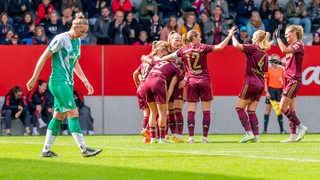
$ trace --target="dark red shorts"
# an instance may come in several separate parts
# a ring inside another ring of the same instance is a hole
[[[246,83],[247,84],[244,84],[240,92],[239,97],[241,99],[255,101],[260,101],[260,99],[264,90],[264,87],[260,85],[250,85]]]
[[[204,101],[210,101],[213,99],[212,94],[212,92],[210,78],[205,77],[203,78],[189,78],[186,84],[187,90],[187,102],[199,102],[199,100]]]
[[[283,92],[282,95],[292,99],[293,98],[297,96],[297,94],[301,88],[302,87],[302,83],[296,80],[288,79],[289,78],[284,78]]]
[[[146,101],[149,102],[154,102],[158,104],[164,104],[166,103],[167,89],[166,81],[162,78],[158,76],[156,77],[148,77],[148,80],[145,82],[144,89],[146,93]]]

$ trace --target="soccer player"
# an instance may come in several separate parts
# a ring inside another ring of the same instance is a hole
[[[183,123],[182,107],[183,109],[186,94],[185,87],[185,80],[186,82],[185,75],[185,65],[183,61],[179,60],[177,62],[176,60],[176,65],[180,72],[177,83],[173,92],[173,96],[174,102],[173,106],[174,110],[175,130],[175,136],[172,140],[176,143],[182,143],[186,142],[182,139],[183,126],[184,122]]]
[[[266,109],[264,117],[264,128],[263,133],[266,134],[269,120],[269,116],[271,111],[272,106],[277,116],[280,129],[280,134],[285,134],[286,132],[284,131],[283,124],[283,117],[280,108],[280,102],[282,91],[283,82],[284,76],[284,69],[280,67],[275,63],[271,63],[271,67],[268,67],[268,71],[265,75],[265,87],[266,99],[265,103],[266,105]],[[276,54],[273,54],[269,57],[271,57],[271,61],[275,60],[273,59],[280,60],[280,56]]]
[[[183,107],[184,103],[183,99],[180,98],[183,96],[179,97],[179,93],[184,92],[180,90],[185,88],[186,80],[184,80],[184,72],[182,75],[180,74],[175,88],[173,94],[169,100],[168,105],[167,118],[168,128],[170,128],[173,137],[172,140],[176,143],[180,143],[185,142],[182,140],[183,122],[183,117],[181,112]],[[181,39],[181,35],[175,31],[171,31],[168,36],[168,48],[170,53],[172,53],[178,50],[182,45]],[[181,59],[176,59],[176,63],[179,60]]]
[[[269,42],[270,37],[270,33],[266,32],[262,30],[258,30],[254,32],[252,40],[253,44],[240,44],[234,35],[232,38],[232,43],[235,48],[241,50],[246,56],[246,61],[244,83],[239,95],[236,106],[236,110],[241,123],[244,128],[246,132],[245,138],[240,141],[241,143],[254,142],[259,142],[258,119],[255,112],[262,94],[264,90],[265,82],[264,75],[268,69],[268,60],[266,50],[270,49],[272,42]],[[246,108],[247,112],[244,112]]]
[[[182,35],[182,44],[186,46],[181,48],[176,52],[162,58],[164,60],[168,60],[175,59],[180,56],[184,62],[186,67],[187,87],[188,116],[188,124],[189,136],[188,143],[194,143],[194,135],[195,115],[197,104],[200,99],[202,103],[203,119],[202,127],[203,125],[203,135],[202,142],[207,144],[208,140],[207,136],[209,131],[210,121],[210,112],[212,96],[211,86],[211,82],[208,70],[207,63],[207,54],[211,52],[215,52],[220,51],[225,47],[235,32],[237,28],[232,27],[226,39],[217,45],[209,45],[201,43],[201,37],[200,33],[196,30],[191,30],[186,34]]]
[[[134,71],[133,75],[133,79],[135,84],[137,88],[137,94],[139,110],[140,108],[143,112],[142,128],[143,128],[140,134],[143,136],[144,136],[144,138],[143,142],[145,143],[149,143],[151,139],[148,128],[148,122],[150,114],[150,110],[148,105],[145,99],[144,83],[147,76],[152,67],[151,65],[145,62],[142,62],[138,68]]]
[[[39,59],[36,66],[32,77],[27,83],[28,90],[33,89],[41,71],[47,59],[52,56],[52,70],[49,82],[49,87],[54,97],[54,113],[53,118],[49,123],[43,148],[40,157],[45,157],[54,158],[59,156],[50,150],[58,133],[62,121],[67,117],[70,131],[73,137],[80,149],[83,157],[88,157],[97,155],[102,151],[101,149],[95,150],[88,148],[84,140],[83,134],[78,121],[79,114],[73,96],[73,87],[74,83],[73,76],[73,71],[80,78],[88,90],[88,94],[92,94],[94,90],[83,72],[78,60],[80,57],[81,36],[88,31],[88,21],[84,17],[83,13],[80,12],[72,22],[72,25],[69,31],[56,35]]]
[[[152,61],[153,66],[151,70],[148,74],[147,78],[144,85],[144,89],[146,94],[145,96],[148,103],[150,109],[149,126],[151,135],[151,139],[150,143],[156,143],[156,120],[157,114],[159,115],[158,122],[160,134],[160,138],[159,143],[172,143],[165,139],[166,129],[166,117],[167,103],[169,99],[173,93],[173,90],[178,79],[180,73],[174,64],[175,63],[164,61],[160,61],[160,58],[168,54],[167,43],[165,42],[158,45],[155,49],[155,55]],[[167,85],[170,87],[167,89]]]
[[[298,25],[291,25],[286,27],[285,33],[285,37],[289,45],[285,46],[280,37],[280,29],[278,28],[276,32],[276,36],[278,44],[282,52],[286,54],[286,62],[283,62],[275,60],[274,63],[279,64],[285,66],[284,79],[284,83],[282,97],[280,103],[280,108],[282,112],[288,117],[290,130],[290,138],[280,142],[297,142],[303,139],[305,135],[308,131],[307,127],[303,125],[299,119],[296,114],[296,96],[302,85],[302,65],[304,54],[304,46],[302,43],[303,34],[304,34],[302,26]],[[298,136],[296,139],[296,129],[298,126]]]

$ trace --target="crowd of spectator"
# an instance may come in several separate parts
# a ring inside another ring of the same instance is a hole
[[[320,0],[289,0],[281,3],[277,0],[264,0],[260,1],[246,0],[142,0],[1,0],[0,5],[0,44],[9,44],[13,45],[20,44],[48,44],[56,34],[69,30],[73,18],[77,12],[83,12],[89,20],[90,27],[89,31],[82,39],[82,44],[117,44],[148,45],[155,40],[165,40],[170,31],[174,30],[179,33],[182,34],[192,29],[198,30],[202,36],[202,43],[211,44],[219,44],[228,34],[227,30],[235,24],[238,28],[237,38],[241,42],[246,43],[250,43],[253,32],[260,29],[265,30],[273,34],[277,27],[281,26],[281,37],[285,42],[284,33],[285,27],[290,24],[303,25],[305,37],[311,37],[306,44],[311,45],[315,45],[319,44],[320,20]]]

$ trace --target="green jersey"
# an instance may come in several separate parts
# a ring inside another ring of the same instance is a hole
[[[56,35],[55,37],[50,43],[48,47],[49,50],[53,53],[52,58],[52,72],[50,76],[50,82],[55,84],[56,83],[62,83],[70,85],[74,85],[73,74],[74,67],[76,63],[76,62],[80,57],[80,50],[81,42],[80,38],[73,39],[69,36],[67,32]]]

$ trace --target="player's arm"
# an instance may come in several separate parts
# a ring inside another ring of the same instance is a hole
[[[175,86],[178,80],[177,76],[174,76],[171,81],[169,87],[167,95],[168,95],[167,98],[167,102],[168,102],[173,93]]]
[[[229,33],[227,37],[219,44],[214,46],[213,52],[221,51],[221,50],[225,48],[225,47],[228,43],[229,41],[233,36],[236,31],[236,27],[234,25],[229,31]]]
[[[33,75],[27,83],[27,87],[29,91],[30,90],[33,89],[40,74],[44,66],[47,59],[52,56],[52,52],[47,48],[42,54],[39,59],[36,65]]]
[[[243,45],[239,43],[235,36],[232,36],[232,43],[235,48],[240,50],[243,51],[244,49]]]
[[[178,56],[176,52],[172,53],[161,58],[161,60],[168,61],[173,60],[177,58],[178,58]]]
[[[135,70],[133,74],[133,79],[136,86],[138,88],[140,81],[139,80],[139,76],[140,72],[137,70]]]
[[[286,47],[282,41],[281,38],[277,38],[277,40],[279,47],[282,52],[282,53],[287,54],[294,53],[295,52],[293,48],[290,46]]]
[[[78,60],[77,62],[76,60],[76,63],[74,69],[75,74],[81,79],[88,91],[88,94],[93,94],[94,90],[92,86],[91,85],[83,72],[81,67]]]

